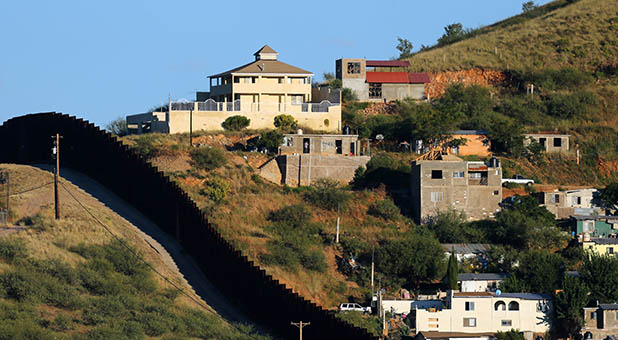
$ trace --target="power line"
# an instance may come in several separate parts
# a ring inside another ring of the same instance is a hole
[[[54,183],[55,182],[50,182],[48,183],[22,191],[18,192],[10,193],[10,196],[18,195],[22,194],[39,189],[46,186]]]
[[[206,311],[214,315],[218,315],[216,313],[208,308],[210,306],[205,305],[194,297],[189,294],[183,289],[177,285],[160,272],[151,264],[142,258],[134,249],[127,245],[125,241],[116,235],[102,222],[85,206],[66,188],[62,182],[59,182],[62,187],[84,210],[99,224],[114,238],[128,250],[134,254],[136,258],[145,264],[164,280],[179,291],[179,292],[187,297],[194,302],[200,307]],[[253,335],[248,333],[237,327],[233,322],[228,323],[238,331],[247,335],[255,339]],[[47,184],[52,184],[52,182]]]

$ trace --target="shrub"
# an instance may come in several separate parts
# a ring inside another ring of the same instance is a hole
[[[211,200],[215,203],[218,204],[224,201],[230,188],[228,183],[224,180],[218,177],[214,177],[205,182],[200,192],[202,194],[207,196]]]
[[[389,220],[394,220],[398,218],[400,214],[399,208],[394,204],[392,200],[388,199],[384,199],[376,202],[369,207],[368,212],[370,215],[383,218]]]
[[[19,220],[17,224],[23,224],[30,227],[35,230],[42,231],[50,230],[49,229],[54,226],[53,222],[45,218],[41,213],[37,213],[37,214],[30,216],[25,217]]]
[[[141,156],[146,159],[150,159],[155,157],[158,155],[158,151],[154,144],[159,139],[155,135],[149,134],[144,134],[136,139],[136,143],[133,147],[134,151]]]
[[[268,215],[268,220],[274,222],[281,222],[288,225],[295,227],[299,227],[309,222],[313,216],[311,212],[308,210],[304,204],[297,204],[295,205],[291,205],[272,212]]]
[[[72,329],[72,322],[71,318],[64,314],[60,314],[52,321],[51,326],[51,328],[57,331],[62,332]]]
[[[336,181],[328,179],[319,179],[308,191],[304,193],[305,200],[314,205],[324,209],[335,210],[340,207],[344,209],[351,198],[351,194],[340,187],[340,184]]]
[[[266,148],[270,152],[276,152],[282,143],[283,139],[283,134],[279,131],[273,130],[269,131],[261,132],[260,136],[256,144],[257,147],[261,147]]]
[[[221,149],[205,146],[207,147],[201,147],[194,149],[189,153],[191,157],[193,166],[199,169],[208,170],[214,170],[222,166],[226,163],[226,159],[224,153]]]
[[[277,265],[288,269],[289,270],[296,270],[299,263],[298,253],[295,250],[280,243],[271,241],[267,244],[267,248],[269,253],[261,255],[260,257],[263,263],[267,265]]]
[[[234,131],[238,131],[242,130],[246,128],[250,125],[250,121],[251,120],[246,117],[238,115],[234,115],[234,116],[229,117],[221,124],[222,126],[225,130]]]
[[[584,91],[582,91],[572,94],[554,94],[550,96],[547,102],[547,111],[549,115],[559,118],[567,119],[577,117],[585,117],[596,109],[596,106],[598,101],[596,96],[592,93]]]
[[[324,254],[321,250],[311,250],[309,251],[305,251],[300,254],[300,261],[303,267],[309,270],[312,270],[320,272],[324,272],[327,270],[327,266]]]
[[[116,118],[118,119],[113,120],[106,125],[105,130],[110,133],[114,135],[120,136],[124,136],[128,134],[128,130],[125,118],[121,117]]]
[[[10,263],[19,258],[24,258],[27,254],[27,250],[23,240],[19,239],[9,238],[2,238],[0,241],[0,258]]]
[[[283,114],[276,116],[274,119],[274,126],[284,133],[294,133],[298,126],[298,122],[295,120],[293,116],[284,114]]]

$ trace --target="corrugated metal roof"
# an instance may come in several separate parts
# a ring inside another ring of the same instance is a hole
[[[412,72],[408,73],[409,82],[413,84],[430,83],[430,79],[427,73],[417,73]]]
[[[488,135],[489,133],[488,131],[484,130],[457,130],[450,132],[455,135]]]
[[[599,306],[601,309],[608,310],[618,310],[618,304],[599,304]]]
[[[406,60],[367,60],[366,62],[366,66],[369,67],[408,67],[410,66],[410,62]]]
[[[614,245],[618,244],[618,239],[616,238],[591,238],[591,241],[597,244],[608,245]]]
[[[457,254],[470,254],[483,253],[489,250],[490,246],[489,244],[441,244],[442,248],[447,252],[451,252],[453,248]]]
[[[460,273],[462,274],[458,274],[458,281],[476,281],[497,280],[503,280],[506,276],[506,274],[502,273]]]
[[[366,81],[369,83],[409,83],[408,74],[407,72],[366,72]]]

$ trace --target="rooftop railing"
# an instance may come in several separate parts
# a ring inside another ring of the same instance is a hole
[[[236,100],[232,102],[217,102],[211,99],[201,102],[171,102],[171,111],[188,111],[219,112],[238,112],[242,111],[251,112],[261,112],[270,111],[296,113],[305,112],[317,112],[315,113],[329,112],[330,107],[339,105],[330,102],[326,100],[319,103],[305,103],[297,104],[275,103],[243,103],[242,105],[240,100]]]

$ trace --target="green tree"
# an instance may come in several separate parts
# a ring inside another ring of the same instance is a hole
[[[298,122],[295,120],[293,116],[284,114],[283,114],[276,116],[274,119],[274,126],[279,130],[284,133],[294,133],[298,126]]]
[[[604,207],[614,211],[618,210],[618,182],[612,182],[605,187],[601,192],[599,196],[599,199]]]
[[[234,115],[234,116],[229,117],[221,124],[224,129],[230,131],[238,131],[242,130],[246,128],[250,125],[250,119],[246,117],[238,115]]]
[[[560,326],[559,329],[564,330],[566,336],[572,338],[577,334],[579,334],[584,323],[583,316],[583,308],[587,305],[588,299],[588,290],[585,284],[578,279],[567,275],[565,275],[562,282],[562,290],[556,294],[554,299],[556,315],[557,320]]]
[[[489,250],[486,254],[487,261],[488,263],[487,272],[494,273],[509,273],[513,271],[513,267],[515,263],[517,263],[520,255],[519,251],[509,246],[500,246],[492,245]]]
[[[444,252],[438,241],[433,238],[416,234],[412,234],[403,239],[389,240],[383,242],[376,250],[376,267],[379,272],[387,276],[402,279],[411,288],[418,289],[422,282],[427,282],[441,277],[444,272]]]
[[[405,59],[411,57],[412,55],[413,44],[407,39],[404,39],[400,37],[397,38],[398,41],[398,45],[396,47],[396,48],[399,52],[399,59]]]
[[[321,208],[330,210],[345,209],[348,203],[351,198],[351,194],[346,190],[342,188],[340,183],[334,180],[323,178],[316,181],[303,196],[306,201]]]
[[[534,1],[527,1],[523,3],[522,4],[522,12],[525,13],[526,13],[538,7],[535,3]]]
[[[514,273],[505,280],[503,287],[506,291],[513,292],[552,293],[560,287],[565,270],[562,258],[557,254],[551,253],[545,250],[533,250],[522,255],[518,266]]]
[[[230,188],[227,182],[221,178],[217,177],[213,177],[208,180],[204,183],[200,193],[208,197],[212,201],[216,204],[218,204],[224,201]]]
[[[119,136],[124,136],[128,134],[128,130],[127,126],[126,121],[123,117],[118,117],[107,124],[105,128],[109,133]]]
[[[506,332],[498,331],[496,334],[495,339],[498,340],[525,340],[524,336],[520,331],[515,329],[512,329]]]
[[[438,39],[437,44],[438,46],[442,46],[450,44],[460,40],[464,38],[467,32],[463,29],[462,23],[455,23],[447,25],[444,29],[445,33]]]
[[[590,299],[599,301],[603,303],[614,303],[618,298],[618,259],[606,255],[600,256],[596,254],[589,254],[584,259],[583,263],[580,269],[581,280],[586,283],[590,291]]]
[[[499,117],[494,119],[493,123],[489,128],[489,138],[491,142],[491,150],[498,153],[504,153],[513,156],[520,156],[523,150],[523,142],[524,138],[522,134],[522,128],[520,123],[508,117]]]
[[[265,131],[261,132],[256,144],[257,147],[262,147],[266,148],[270,152],[277,152],[277,151],[283,140],[283,135],[280,131],[276,130],[269,131]]]
[[[228,161],[225,157],[224,153],[221,149],[213,147],[208,146],[204,146],[193,149],[190,153],[190,156],[192,160],[192,165],[199,169],[208,170],[214,170],[224,165]]]
[[[448,289],[455,290],[457,289],[458,285],[457,286],[458,274],[459,270],[458,269],[458,261],[456,255],[455,249],[452,248],[449,258],[447,266],[447,271],[446,275],[443,280],[445,285]]]
[[[342,84],[341,80],[336,78],[333,73],[329,72],[326,72],[322,74],[325,81],[331,89],[340,89],[342,88]]]

